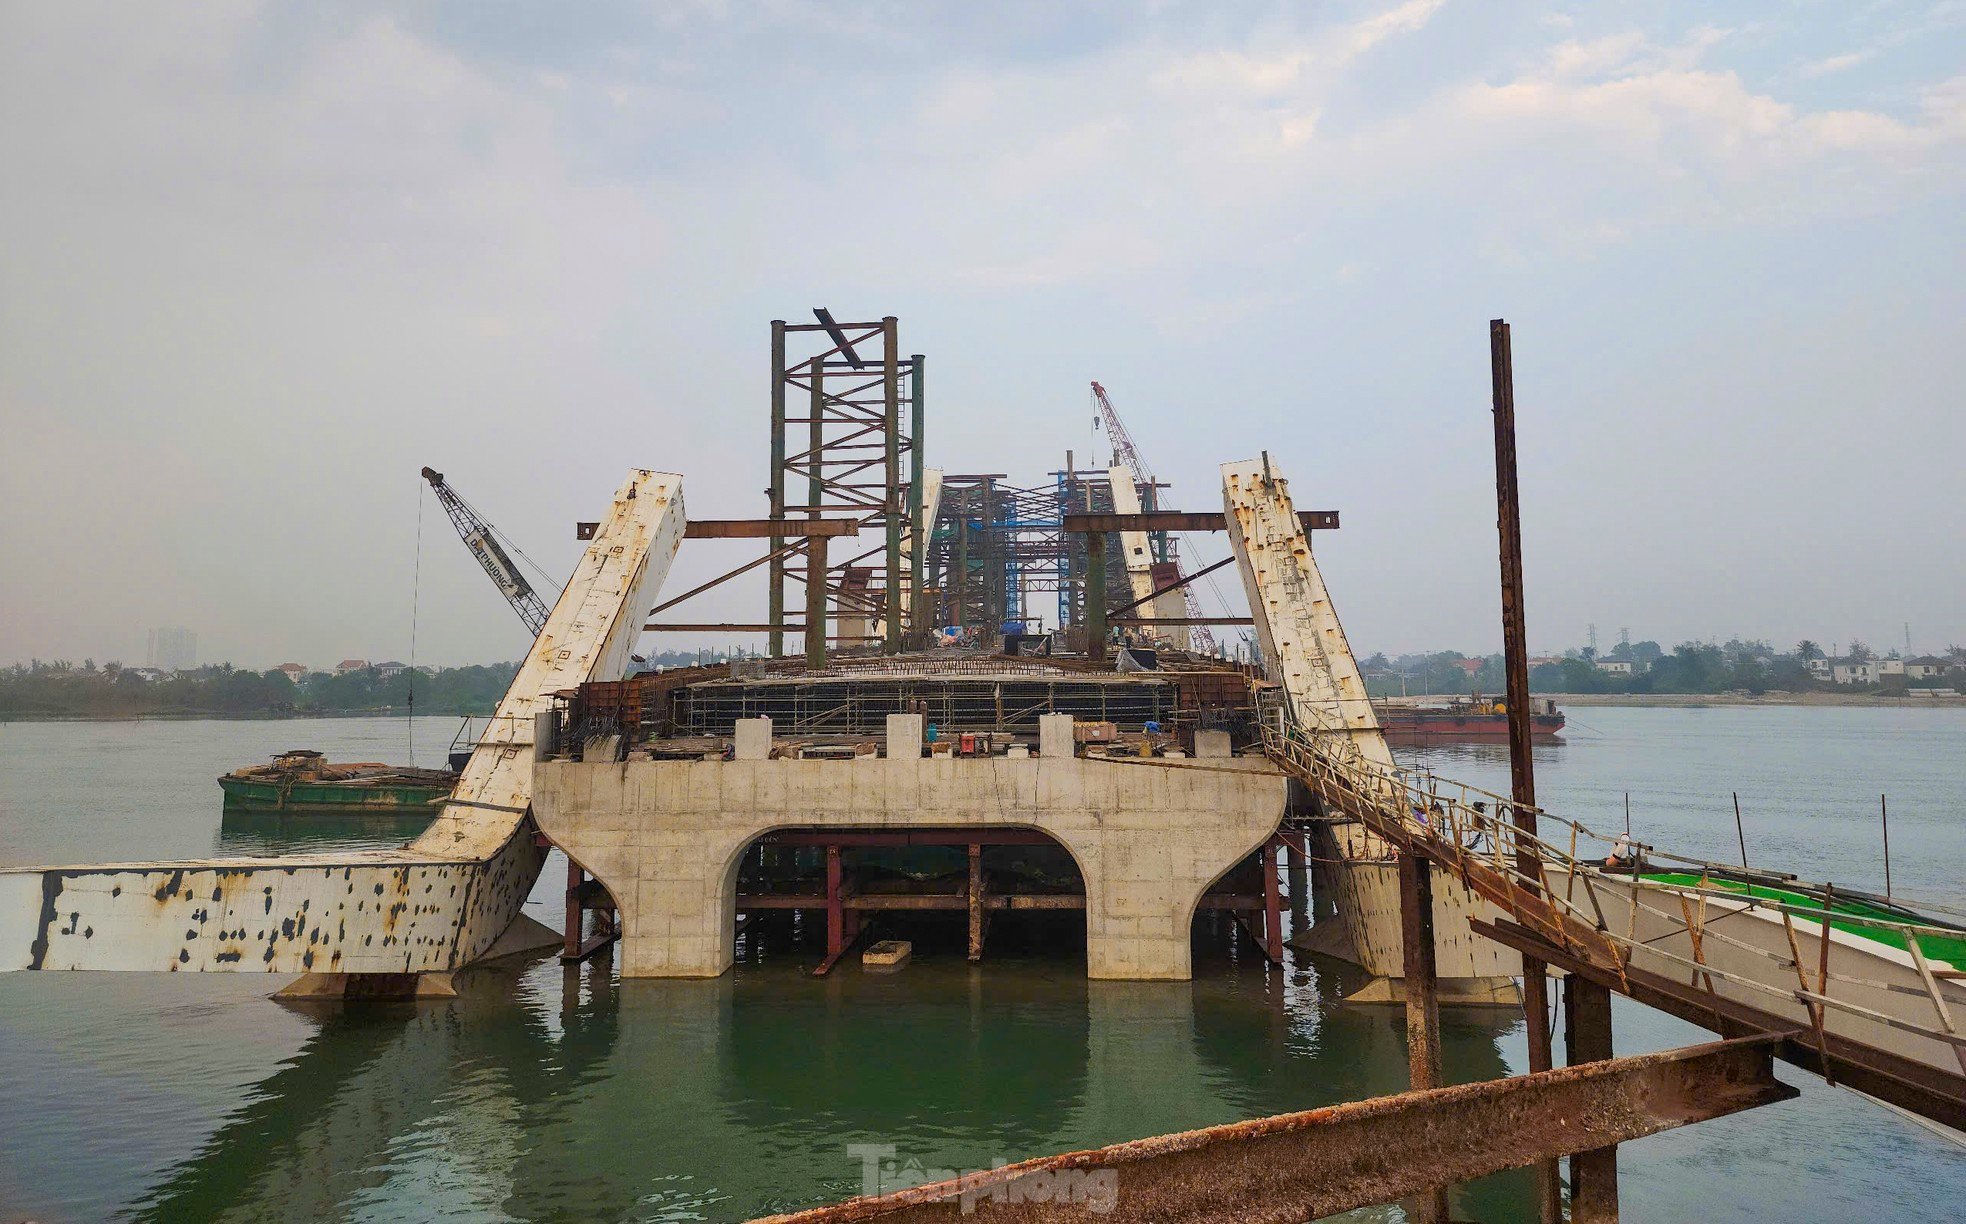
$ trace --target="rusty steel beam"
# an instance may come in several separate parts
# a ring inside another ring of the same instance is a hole
[[[855,351],[852,344],[846,336],[840,324],[835,321],[828,310],[824,308],[814,308],[814,314],[820,328],[824,329],[837,348],[843,355],[853,369],[864,369],[865,363]],[[849,324],[856,327],[869,326],[864,324]]]
[[[1194,580],[1234,563],[1235,558],[1233,554],[1223,559],[1194,572],[1183,575],[1175,581],[1157,589],[1142,597],[1109,611],[1109,619],[1121,616],[1168,593],[1188,588]]]
[[[1062,529],[1065,533],[1169,532],[1209,532],[1226,530],[1226,515],[1221,512],[1187,512],[1168,510],[1156,510],[1130,514],[1108,513],[1071,513],[1063,516]],[[1306,530],[1336,530],[1339,526],[1339,511],[1299,511],[1299,517]]]
[[[780,520],[755,519],[706,519],[689,521],[685,527],[684,538],[693,539],[784,539],[856,536],[861,525],[855,520],[837,519]],[[591,540],[597,523],[582,521],[576,523],[576,539]]]
[[[661,603],[649,611],[651,616],[669,609],[693,597],[769,562],[782,562],[786,556],[798,550],[801,546],[795,543],[775,546],[772,551]]]
[[[813,538],[851,536],[858,534],[860,524],[854,520],[836,519],[778,520],[755,519],[694,519],[686,525],[685,538],[693,539],[716,538]]]
[[[644,625],[644,631],[689,632],[750,632],[803,631],[805,627],[798,623],[736,622],[692,623],[652,622]]]
[[[1191,616],[1163,617],[1109,617],[1106,622],[1110,625],[1150,626],[1159,625],[1199,625],[1218,626],[1251,625],[1254,621],[1249,617],[1223,616]]]
[[[1579,1151],[1596,1149],[1796,1097],[1798,1091],[1773,1078],[1771,1053],[1780,1038],[1764,1035],[1464,1085],[1417,1091],[1031,1160],[938,1183],[767,1219],[773,1224],[847,1224],[860,1221],[981,1220],[1154,1222],[1235,1220],[1240,1224],[1296,1224]]]

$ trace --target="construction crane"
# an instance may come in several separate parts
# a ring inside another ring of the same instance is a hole
[[[1112,449],[1114,466],[1124,466],[1137,479],[1151,488],[1155,485],[1154,477],[1141,458],[1128,432],[1100,383],[1092,381],[1090,385],[1093,401],[1103,423]],[[1212,634],[1205,625],[1195,624],[1190,627],[1190,641],[1199,653],[1214,655],[1219,653],[1219,648]],[[1203,615],[1193,584],[1188,582],[1182,589],[1188,614],[1191,619],[1199,620]]]
[[[421,471],[443,505],[459,535],[536,639],[547,621],[550,609],[518,570],[508,554],[495,537],[492,527],[446,483],[442,474],[426,466]]]

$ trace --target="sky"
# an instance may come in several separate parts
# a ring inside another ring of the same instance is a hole
[[[0,22],[0,659],[142,659],[146,628],[182,624],[198,632],[200,659],[254,666],[410,657],[436,665],[518,658],[525,632],[451,532],[417,474],[429,463],[553,574],[572,570],[575,520],[598,517],[631,466],[678,472],[697,518],[765,512],[770,319],[899,317],[902,350],[928,356],[928,462],[1029,480],[1094,450],[1087,382],[1102,382],[1175,506],[1219,507],[1218,464],[1268,451],[1302,508],[1340,509],[1345,526],[1315,543],[1358,650],[1499,649],[1487,331],[1491,317],[1513,325],[1531,649],[1601,640],[1758,637],[1935,649],[1966,638],[1966,2],[1532,3],[1419,0],[1296,4],[510,3],[134,5],[4,0]],[[689,542],[669,579],[672,592],[750,559],[755,543]],[[762,583],[736,582],[688,605],[700,620],[762,620]],[[730,641],[651,634],[652,650]]]

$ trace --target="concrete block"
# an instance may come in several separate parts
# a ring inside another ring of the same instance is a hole
[[[1074,754],[1074,720],[1069,714],[1046,714],[1039,717],[1040,740],[1039,753],[1044,758],[1071,758]]]
[[[1031,755],[1030,746],[1022,744],[1012,744],[1006,751],[1006,758],[1011,759],[1029,759]]]
[[[1229,758],[1233,755],[1231,738],[1229,732],[1221,730],[1197,730],[1195,734],[1196,757],[1204,759],[1216,759]]]
[[[772,744],[772,723],[769,716],[736,720],[734,734],[734,759],[739,760],[769,760]]]
[[[862,968],[871,972],[894,972],[904,967],[911,957],[912,945],[909,941],[885,940],[871,945],[862,954]]]
[[[889,714],[886,718],[886,754],[889,760],[917,760],[921,757],[925,736],[925,718],[918,714]]]

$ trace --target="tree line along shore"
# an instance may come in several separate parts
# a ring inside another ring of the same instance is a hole
[[[1842,654],[1832,654],[1808,639],[1787,650],[1777,650],[1764,641],[1735,639],[1722,644],[1685,641],[1667,652],[1654,642],[1625,643],[1603,652],[1588,647],[1556,656],[1531,656],[1528,675],[1531,692],[1585,704],[1688,704],[1664,699],[1732,695],[1741,700],[1786,701],[1799,704],[1870,704],[1897,699],[1943,701],[1966,689],[1966,648],[1951,645],[1938,655],[1876,654],[1861,642],[1851,642]],[[1499,694],[1506,686],[1502,655],[1469,656],[1451,650],[1390,656],[1380,652],[1360,661],[1370,695],[1382,698]]]
[[[435,715],[490,714],[517,670],[517,662],[438,668],[386,664],[307,672],[292,665],[261,671],[219,664],[167,672],[108,663],[37,660],[0,670],[0,719],[177,717],[190,716],[293,717],[407,711]],[[1834,661],[1811,641],[1780,652],[1763,642],[1734,640],[1722,645],[1686,642],[1667,652],[1648,642],[1620,646],[1601,656],[1591,650],[1531,659],[1530,690],[1576,705],[1810,704],[1831,705],[1963,704],[1966,690],[1966,648],[1950,647],[1928,666],[1908,674],[1874,666],[1861,674],[1841,661],[1861,656],[1885,663],[1856,643]],[[1502,658],[1443,651],[1390,657],[1380,652],[1360,661],[1372,696],[1395,699],[1501,693],[1506,688]],[[725,652],[664,652],[647,660],[652,668],[726,661]],[[1859,673],[1872,683],[1837,682]]]

